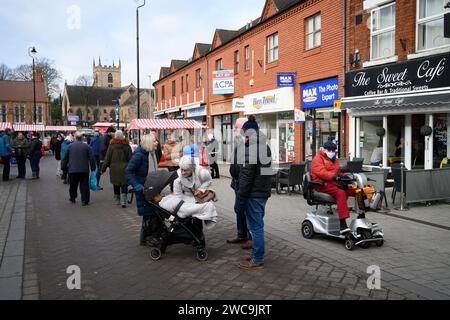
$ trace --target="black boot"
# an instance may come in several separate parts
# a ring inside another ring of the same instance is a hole
[[[341,221],[340,219],[340,232],[341,234],[345,234],[351,231],[348,226],[346,222],[346,219],[342,219]]]

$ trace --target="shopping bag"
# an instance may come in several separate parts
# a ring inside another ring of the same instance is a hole
[[[90,174],[89,184],[90,190],[95,191],[93,192],[98,191],[97,177],[97,171],[92,171]]]

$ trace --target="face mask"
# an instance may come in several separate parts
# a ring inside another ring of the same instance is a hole
[[[335,152],[326,152],[327,155],[329,159],[332,159],[330,160],[335,159],[333,158],[337,155],[336,154]]]

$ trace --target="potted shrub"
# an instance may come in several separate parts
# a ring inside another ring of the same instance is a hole
[[[430,136],[433,132],[433,130],[429,125],[426,125],[422,126],[420,130],[420,134],[425,137],[426,137]]]
[[[386,130],[384,128],[380,127],[376,129],[376,135],[381,138],[385,136],[386,132]]]

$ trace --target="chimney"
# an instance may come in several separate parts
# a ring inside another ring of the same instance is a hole
[[[38,82],[43,82],[44,80],[42,75],[41,68],[38,66],[36,66],[35,71],[35,81]]]

